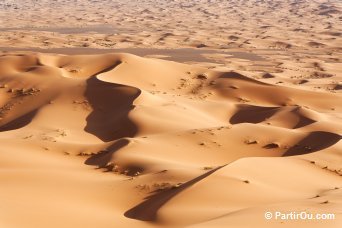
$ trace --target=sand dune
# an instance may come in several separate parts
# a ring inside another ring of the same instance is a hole
[[[341,224],[341,218],[328,222],[278,221],[267,222],[262,215],[269,210],[305,210],[341,214],[341,122],[341,95],[268,84],[233,71],[224,72],[158,59],[144,58],[128,54],[79,55],[70,56],[54,54],[24,53],[9,53],[0,56],[1,118],[0,122],[1,200],[1,222],[4,227],[133,227],[152,227],[164,225],[175,227],[222,227],[225,223],[237,227],[245,227],[252,223],[261,227],[279,227],[285,224],[293,226],[336,227]]]

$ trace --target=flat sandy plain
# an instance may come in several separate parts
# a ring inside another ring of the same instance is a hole
[[[195,1],[147,0],[143,1],[95,0],[56,1],[2,0],[0,4],[0,228],[25,228],[56,227],[60,228],[161,227],[325,227],[342,227],[342,62],[342,2],[337,0],[250,0],[246,1],[200,0]],[[268,212],[281,212],[334,213],[335,220],[266,220],[263,215]]]

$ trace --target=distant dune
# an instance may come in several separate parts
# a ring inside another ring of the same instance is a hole
[[[0,51],[16,48],[34,48],[38,51],[46,51],[70,54],[89,51],[80,49],[98,49],[97,53],[103,53],[105,49],[120,49],[132,54],[145,54],[131,49],[136,48],[153,49],[144,52],[149,53],[153,52],[154,57],[165,58],[174,50],[182,48],[191,48],[197,50],[204,50],[200,58],[178,58],[192,63],[201,61],[201,66],[225,70],[238,70],[248,77],[252,72],[255,77],[271,72],[275,78],[266,80],[268,84],[283,83],[321,91],[340,92],[334,88],[341,84],[342,78],[341,50],[342,42],[341,36],[342,26],[340,22],[342,7],[339,0],[293,0],[279,1],[267,0],[263,1],[253,0],[246,1],[236,0],[205,0],[187,1],[165,0],[133,0],[129,1],[115,0],[80,0],[76,1],[58,0],[22,1],[12,0],[2,0],[0,6]],[[329,75],[330,79],[326,80],[312,75]],[[210,64],[203,63],[203,55]],[[232,52],[245,54],[230,55]],[[247,54],[255,56],[250,58]]]

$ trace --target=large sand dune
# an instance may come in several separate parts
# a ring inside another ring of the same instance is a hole
[[[166,225],[170,226],[221,227],[229,224],[235,227],[248,227],[250,223],[262,227],[283,227],[284,223],[292,226],[337,227],[341,224],[342,169],[341,164],[341,95],[268,84],[252,79],[236,72],[221,72],[164,60],[143,58],[128,54],[116,54],[67,56],[54,54],[27,54],[10,53],[0,56],[1,114],[0,127],[1,195],[0,219],[2,227],[142,227]],[[266,221],[263,214],[268,210],[324,212],[336,213],[339,217],[330,221]]]

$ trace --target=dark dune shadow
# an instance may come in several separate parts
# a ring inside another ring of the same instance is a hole
[[[316,121],[301,115],[299,116],[299,120],[297,124],[295,124],[297,125],[292,128],[295,129],[307,126],[308,125],[315,123]]]
[[[308,136],[303,139],[298,143],[297,142],[297,146],[292,147],[283,154],[283,156],[292,156],[305,154],[314,152],[325,149],[337,143],[342,137],[342,136],[334,133],[321,131],[314,131],[316,132],[311,132]]]
[[[137,173],[141,174],[145,171],[144,167],[136,163],[123,164],[117,163],[114,164],[113,159],[113,157],[117,151],[118,151],[122,148],[128,145],[130,141],[126,138],[122,138],[122,139],[117,140],[111,145],[104,150],[100,151],[97,153],[88,158],[84,163],[84,164],[94,166],[96,166],[96,169],[104,169],[103,172],[114,172],[126,175],[132,177],[137,175]]]
[[[265,85],[269,86],[271,85],[263,82],[261,82],[259,81],[248,77],[241,74],[237,73],[233,71],[229,72],[225,72],[221,74],[218,78],[221,79],[219,78],[228,79],[236,79],[244,81],[251,82],[261,85]]]
[[[229,120],[231,124],[248,123],[259,123],[264,121],[268,118],[272,117],[279,109],[279,107],[264,107],[260,106],[244,105],[238,105],[239,109],[238,110]]]
[[[132,87],[103,81],[99,80],[96,76],[102,73],[112,70],[122,62],[119,61],[112,66],[90,77],[87,81],[87,87],[85,92],[85,96],[93,109],[86,119],[87,124],[84,130],[96,136],[106,142],[118,139],[124,137],[132,137],[137,133],[137,128],[133,122],[128,117],[129,112],[134,108],[133,101],[139,96],[141,92],[139,89]]]
[[[32,111],[21,116],[2,126],[0,126],[0,132],[13,130],[18,129],[24,127],[30,123],[36,114],[38,110],[36,109]]]
[[[315,123],[316,121],[304,116],[300,114],[298,114],[299,120],[297,124],[295,124],[297,125],[292,128],[295,129],[307,126],[308,125]],[[292,112],[297,114],[297,112],[299,108],[295,108],[297,109],[292,110]]]
[[[129,140],[125,139],[120,139],[116,141],[110,146],[105,150],[101,151],[98,153],[88,158],[85,162],[85,164],[93,166],[97,166],[100,168],[102,168],[106,166],[110,161],[114,153],[125,146],[129,144]]]
[[[129,210],[124,213],[125,216],[129,218],[134,219],[145,221],[152,221],[156,220],[158,210],[166,203],[171,199],[184,190],[190,187],[196,183],[202,180],[223,167],[225,166],[221,166],[214,169],[183,184],[178,187],[167,190],[153,195],[146,198],[146,200]]]

